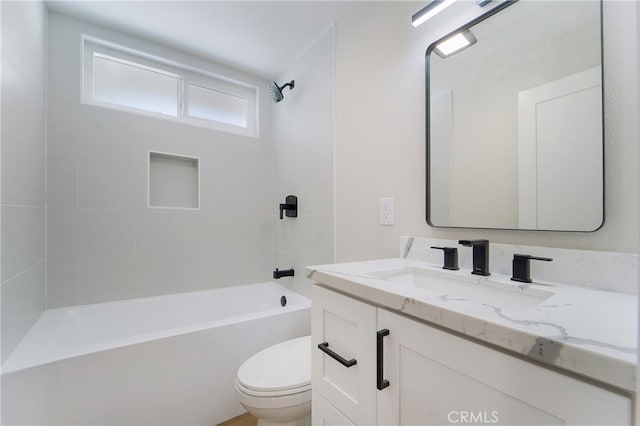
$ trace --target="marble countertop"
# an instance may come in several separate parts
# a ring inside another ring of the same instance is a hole
[[[634,393],[637,356],[637,295],[597,290],[548,282],[518,283],[511,281],[509,276],[494,274],[489,277],[493,287],[544,295],[536,305],[514,307],[492,303],[488,297],[472,300],[452,294],[442,289],[429,290],[384,274],[390,272],[397,273],[417,267],[440,276],[461,279],[472,286],[488,279],[470,274],[471,270],[462,268],[457,271],[444,271],[438,266],[407,258],[399,258],[349,263],[309,266],[308,278],[317,283],[374,304],[442,327],[555,367]]]

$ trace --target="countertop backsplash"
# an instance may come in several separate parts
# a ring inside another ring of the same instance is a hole
[[[490,242],[490,272],[508,275],[512,274],[512,261],[514,253],[553,258],[553,262],[531,262],[531,276],[534,282],[550,282],[570,284],[589,288],[634,294],[638,294],[638,255],[633,253],[606,252],[494,243]],[[458,247],[459,263],[461,268],[472,268],[472,249],[460,245],[457,240],[448,240],[407,236],[402,236],[400,240],[399,257],[423,261],[434,264],[443,264],[443,254],[441,250],[433,250],[430,246]]]

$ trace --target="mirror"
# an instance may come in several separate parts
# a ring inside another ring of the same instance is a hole
[[[595,1],[526,1],[502,3],[480,17],[429,46],[426,56],[427,90],[427,221],[431,226],[476,228],[570,231],[593,231],[601,227],[604,219],[603,189],[603,124],[601,2]],[[462,48],[451,54],[456,45]]]

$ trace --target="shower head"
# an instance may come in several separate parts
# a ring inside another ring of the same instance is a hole
[[[291,80],[290,82],[283,85],[284,86],[278,86],[277,82],[273,82],[268,85],[268,90],[273,100],[277,103],[284,99],[284,96],[282,92],[285,87],[289,86],[291,90],[295,87],[294,80]]]

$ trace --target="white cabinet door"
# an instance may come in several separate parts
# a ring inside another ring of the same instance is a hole
[[[372,306],[315,285],[312,290],[313,307],[312,312],[312,385],[314,390],[320,394],[355,424],[372,425],[376,423],[375,394],[375,342],[376,308]],[[327,344],[326,349],[347,361],[355,360],[356,364],[348,367],[319,349],[318,344]]]
[[[527,362],[384,310],[378,309],[378,328],[387,328],[391,331],[384,339],[384,357],[383,368],[384,378],[390,381],[389,387],[377,392],[378,424],[397,425],[495,424],[500,425],[631,425],[631,402],[628,398]]]
[[[354,424],[328,402],[317,392],[313,390],[312,395],[312,425],[333,426],[354,426]]]

